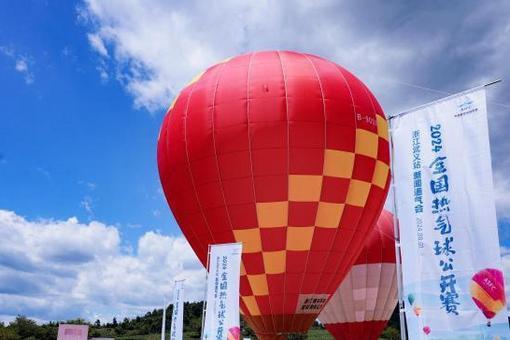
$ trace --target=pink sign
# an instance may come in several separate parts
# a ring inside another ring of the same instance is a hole
[[[57,340],[88,340],[88,325],[81,325],[63,324],[59,324],[58,336]]]

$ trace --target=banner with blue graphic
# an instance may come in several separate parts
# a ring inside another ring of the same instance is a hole
[[[488,133],[485,88],[462,93],[392,118],[390,122],[393,147],[393,172],[395,188],[396,210],[399,222],[402,262],[403,291],[409,339],[510,339],[503,274],[500,255]]]
[[[171,329],[170,340],[183,340],[183,325],[184,303],[183,296],[184,284],[184,280],[176,280],[174,285],[173,300],[173,309],[171,323]]]

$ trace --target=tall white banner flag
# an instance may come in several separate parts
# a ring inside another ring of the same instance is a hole
[[[239,299],[239,288],[242,247],[242,243],[233,243],[231,244],[218,244],[210,246],[209,261],[209,270],[207,280],[206,315],[202,339],[227,340],[240,340]]]
[[[409,339],[510,339],[493,188],[487,120],[485,89],[481,88],[455,95],[391,119],[390,123],[393,146],[393,169],[397,215],[399,220],[402,261],[403,292]]]
[[[179,280],[175,282],[174,286],[173,303],[173,309],[171,323],[171,329],[170,340],[183,340],[183,312],[184,314],[183,292],[184,280]]]

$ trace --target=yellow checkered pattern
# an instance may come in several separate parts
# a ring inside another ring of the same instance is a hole
[[[299,174],[290,174],[288,178],[288,201],[262,202],[256,204],[258,226],[252,228],[233,230],[236,241],[243,242],[243,253],[247,254],[262,253],[265,273],[250,273],[250,263],[244,263],[241,269],[241,276],[247,279],[253,295],[241,296],[246,308],[244,312],[253,316],[262,315],[256,297],[268,295],[268,286],[267,275],[280,274],[286,272],[286,251],[310,252],[315,228],[341,228],[342,215],[346,206],[364,207],[370,194],[372,187],[385,188],[389,174],[389,164],[378,160],[378,148],[380,139],[388,140],[387,122],[384,117],[377,115],[377,132],[357,128],[356,135],[355,152],[350,152],[325,148],[324,153],[323,175]],[[289,202],[317,202],[318,206],[315,218],[315,224],[310,226],[288,226]],[[324,177],[342,178],[350,180],[345,202],[333,202],[321,201]],[[269,251],[262,249],[261,232],[262,228],[286,228],[286,248],[278,251]],[[361,155],[375,159],[375,165],[372,180],[368,182],[352,178],[356,163],[356,155]]]

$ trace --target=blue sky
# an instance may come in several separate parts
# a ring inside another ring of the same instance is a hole
[[[171,291],[171,283],[177,272],[190,277],[188,299],[201,299],[203,273],[173,220],[160,189],[155,156],[157,135],[165,110],[182,85],[207,66],[232,55],[259,49],[291,49],[314,53],[338,62],[354,72],[373,90],[387,112],[394,112],[500,77],[507,81],[489,90],[490,131],[501,238],[505,253],[510,246],[510,180],[508,176],[510,141],[505,137],[510,126],[509,63],[510,5],[504,1],[481,3],[474,1],[412,3],[404,2],[266,1],[244,3],[222,0],[209,7],[198,1],[87,1],[62,2],[30,1],[0,4],[0,99],[0,233],[5,241],[0,244],[0,320],[8,320],[20,312],[41,320],[83,317],[91,319],[140,314],[158,305]],[[510,257],[504,256],[505,266],[510,269]]]

